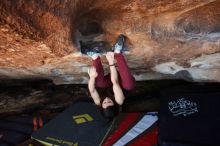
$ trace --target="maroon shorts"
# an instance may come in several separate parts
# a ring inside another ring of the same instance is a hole
[[[118,68],[119,80],[119,82],[122,88],[126,90],[133,90],[135,87],[135,80],[131,73],[130,72],[127,64],[125,60],[123,55],[120,53],[115,53],[115,55],[114,55],[117,62],[116,64]],[[110,79],[110,74],[104,75],[104,70],[101,61],[100,57],[96,58],[98,59],[93,60],[93,66],[95,67],[98,74],[98,75],[95,82],[96,87],[99,87],[104,88],[112,86],[111,77]]]

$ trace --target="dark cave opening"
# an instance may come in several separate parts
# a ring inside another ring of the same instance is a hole
[[[86,23],[83,23],[78,25],[78,27],[77,27],[80,33],[84,36],[94,35],[98,35],[102,33],[103,33],[103,31],[100,25],[96,22],[90,22]]]
[[[74,33],[73,37],[74,43],[78,49],[78,51],[82,53],[82,54],[86,54],[87,51],[94,50],[100,53],[104,53],[105,52],[110,48],[110,44],[105,40],[104,33],[105,33],[102,27],[102,21],[91,18],[90,17],[92,16],[85,16],[83,19],[79,20],[78,24],[76,26],[73,31],[74,31]]]
[[[95,22],[91,22],[93,23],[88,23],[84,25],[80,25],[78,28],[79,32],[82,34],[80,40],[80,50],[82,54],[86,54],[87,51],[96,51],[100,53],[104,53],[106,49],[108,46],[108,42],[105,41],[103,37],[102,39],[103,31],[103,30],[99,24]]]

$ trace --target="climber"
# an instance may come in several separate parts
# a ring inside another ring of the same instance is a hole
[[[116,43],[113,47],[112,51],[106,53],[106,58],[108,62],[110,70],[110,74],[104,75],[104,72],[100,57],[98,52],[94,51],[90,51],[86,54],[92,58],[92,60],[93,66],[88,69],[88,73],[90,78],[88,84],[89,91],[93,100],[95,104],[101,107],[101,112],[103,116],[109,119],[111,119],[119,113],[120,106],[123,104],[125,98],[125,94],[129,91],[133,90],[135,87],[135,80],[133,76],[131,74],[128,67],[123,55],[122,56],[122,51],[125,39],[124,35],[119,35],[119,36]],[[118,71],[117,72],[116,65],[118,69]]]

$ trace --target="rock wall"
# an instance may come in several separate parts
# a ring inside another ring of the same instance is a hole
[[[127,36],[125,57],[132,72],[137,80],[164,79],[174,79],[179,78],[191,81],[201,82],[199,81],[220,82],[220,0],[196,0],[192,1],[186,0],[114,0],[108,1],[96,0],[3,0],[0,3],[0,78],[44,78],[53,80],[57,84],[82,83],[87,83],[88,78],[87,73],[87,69],[91,64],[91,59],[80,53],[83,44],[103,42],[107,45],[103,48],[103,52],[107,51],[115,42],[118,35],[122,33]],[[107,72],[106,58],[102,56],[104,66]]]

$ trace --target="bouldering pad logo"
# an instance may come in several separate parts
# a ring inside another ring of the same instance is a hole
[[[72,117],[77,124],[81,124],[95,120],[88,114],[83,114],[81,115],[74,116]]]
[[[184,117],[195,113],[198,112],[197,104],[194,102],[184,99],[186,98],[181,98],[179,99],[175,100],[177,101],[172,101],[168,102],[168,107],[170,111],[173,115],[174,116],[176,117],[177,116],[183,115]]]

